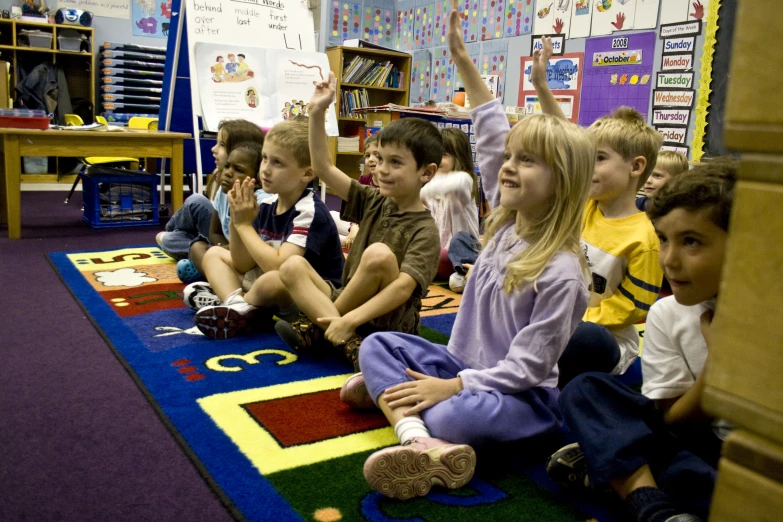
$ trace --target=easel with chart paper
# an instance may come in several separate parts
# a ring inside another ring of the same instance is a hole
[[[200,131],[217,131],[207,124],[203,116],[196,65],[196,44],[215,44],[237,49],[232,67],[227,67],[228,53],[223,57],[222,68],[217,68],[219,73],[229,75],[229,69],[235,68],[234,73],[240,68],[237,54],[247,54],[239,50],[258,46],[262,41],[264,48],[316,52],[312,14],[303,0],[173,0],[160,115],[161,129],[192,133],[193,138],[185,144],[185,171],[198,173],[196,190],[201,192],[203,180],[202,157],[210,158],[209,147],[203,147],[200,138]],[[259,103],[250,100],[250,105]],[[247,99],[255,99],[248,94]]]

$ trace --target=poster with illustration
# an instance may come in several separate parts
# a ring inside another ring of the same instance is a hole
[[[328,78],[329,64],[326,55],[321,53],[240,46],[198,42],[195,47],[195,57],[202,112],[206,130],[217,130],[220,121],[227,119],[247,119],[264,128],[269,128],[281,121],[307,114],[307,105],[314,91],[314,82]],[[337,120],[333,103],[326,113],[326,131],[331,136],[338,135]]]
[[[531,33],[533,25],[534,7],[534,0],[506,0],[505,15],[505,21],[506,25],[504,31],[505,37],[512,37]]]
[[[592,17],[593,5],[590,0],[572,0],[571,21],[569,29],[569,38],[586,38],[590,36]]]
[[[633,25],[633,29],[653,29],[657,27],[660,0],[637,0],[636,5],[636,13]]]
[[[481,10],[480,8],[479,16],[482,21],[480,37],[481,40],[487,40],[503,38],[503,17],[505,10],[504,8],[506,0],[480,0]]]
[[[583,89],[582,85],[584,64],[584,53],[566,53],[561,56],[551,57],[547,69],[547,83],[570,121],[576,122],[579,114],[580,94]],[[532,57],[521,57],[521,68],[520,89],[518,95],[519,103],[525,103],[530,105],[525,105],[526,113],[533,114],[540,110],[537,106],[538,101],[535,89],[530,79],[533,61]],[[563,103],[570,104],[564,107]]]
[[[388,48],[392,48],[393,42],[392,34],[393,30],[394,4],[393,0],[365,0],[364,7],[363,39],[374,44],[381,45]]]
[[[396,23],[395,42],[394,49],[399,51],[408,52],[414,49],[414,28],[415,6],[415,0],[399,0],[397,4],[396,13]]]
[[[536,0],[533,30],[533,35],[554,34],[561,34],[568,38],[571,21],[571,0]]]
[[[637,0],[595,0],[594,9],[592,16],[591,35],[595,36],[612,34],[613,32],[632,29],[634,24]]]
[[[168,38],[171,15],[171,0],[132,0],[132,13],[131,20],[133,36],[142,36],[158,38]]]
[[[635,34],[590,38],[585,42],[585,70],[578,124],[588,126],[600,117],[608,115],[616,108],[622,106],[629,106],[639,111],[647,121],[650,100],[656,35],[655,31]]]

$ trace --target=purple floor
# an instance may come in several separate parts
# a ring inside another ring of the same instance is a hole
[[[183,452],[52,269],[45,256],[52,251],[94,250],[153,243],[157,227],[93,230],[82,221],[78,193],[69,205],[63,205],[65,192],[22,192],[22,240],[9,241],[5,225],[0,226],[0,289],[3,300],[0,328],[5,332],[0,347],[0,520],[62,521],[227,521],[232,519]]]

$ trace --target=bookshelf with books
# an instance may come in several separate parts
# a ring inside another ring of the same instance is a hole
[[[372,114],[356,114],[353,109],[389,104],[408,106],[411,65],[411,54],[369,48],[337,46],[326,50],[331,69],[337,76],[337,93],[335,103],[338,116],[339,137],[330,138],[330,151],[335,164],[342,170],[355,178],[359,177],[363,145],[367,125],[372,126],[375,122]]]

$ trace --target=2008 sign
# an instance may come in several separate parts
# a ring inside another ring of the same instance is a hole
[[[628,40],[627,36],[622,38],[613,38],[612,40],[612,44],[611,48],[614,49],[626,49],[628,46]]]

